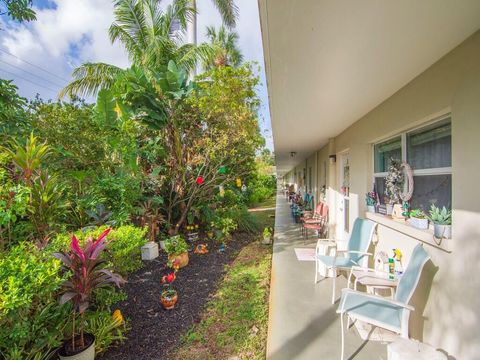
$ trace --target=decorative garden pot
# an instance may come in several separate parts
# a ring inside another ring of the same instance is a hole
[[[437,238],[445,238],[450,239],[451,237],[451,225],[446,225],[434,224],[434,236]]]
[[[159,241],[160,247],[162,250],[165,250],[165,241],[163,240],[161,240]]]
[[[375,213],[375,206],[371,205],[367,205],[367,211],[371,213]]]
[[[418,229],[424,230],[428,229],[428,225],[429,225],[428,219],[426,219],[411,217],[413,218],[408,219],[408,222],[414,227]]]
[[[161,293],[161,303],[165,310],[170,310],[174,308],[176,303],[178,299],[177,292],[174,290],[168,290]]]
[[[393,211],[393,204],[386,204],[387,215],[392,215]]]
[[[168,256],[168,260],[173,263],[175,262],[178,264],[179,268],[182,268],[188,265],[189,261],[189,259],[188,252],[185,252],[179,255],[170,255]]]
[[[87,333],[84,334],[84,339],[86,347],[80,350],[72,350],[71,344],[72,340],[70,339],[64,342],[64,343],[58,352],[59,359],[72,360],[95,360],[95,339],[94,335]],[[79,335],[74,338],[79,340],[80,336]]]

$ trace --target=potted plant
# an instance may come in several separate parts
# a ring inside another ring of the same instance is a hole
[[[177,291],[173,288],[173,283],[176,278],[175,271],[162,277],[162,283],[166,288],[166,290],[162,291],[161,296],[161,303],[165,310],[170,310],[174,308],[176,303],[178,299]]]
[[[169,262],[173,263],[177,263],[180,268],[187,266],[189,261],[188,250],[188,245],[181,235],[177,235],[169,238],[165,240],[165,250],[167,253]]]
[[[401,200],[400,195],[403,187],[404,181],[404,174],[402,171],[402,166],[400,161],[395,159],[391,158],[390,163],[388,167],[388,171],[387,175],[385,179],[385,194],[388,199],[388,203],[386,201],[387,215],[391,215],[393,212],[393,208],[394,204],[400,204]]]
[[[412,209],[414,210],[410,211],[408,222],[414,227],[423,230],[428,229],[428,219],[427,217],[423,211],[419,209]]]
[[[366,201],[367,211],[373,213],[375,213],[376,197],[376,196],[375,192],[370,192],[366,194]]]
[[[267,244],[267,245],[271,243],[272,238],[273,234],[273,229],[270,227],[265,227],[263,231],[263,244]]]
[[[84,333],[84,318],[85,312],[88,308],[93,291],[98,288],[111,284],[119,286],[125,281],[118,275],[101,266],[106,262],[98,257],[108,244],[105,239],[111,229],[104,231],[95,241],[90,237],[86,242],[82,249],[76,237],[72,236],[69,253],[61,252],[52,255],[62,261],[62,271],[66,273],[70,272],[72,275],[63,283],[63,293],[60,299],[60,304],[71,302],[73,312],[71,338],[64,343],[58,352],[60,359],[65,359],[74,360],[78,359],[87,360],[93,360],[95,356],[95,338],[93,334]],[[75,326],[79,315],[80,317],[78,335]]]
[[[447,210],[445,206],[441,208],[437,207],[432,203],[429,213],[429,219],[433,222],[434,226],[434,236],[438,238],[447,238],[447,239],[451,238],[451,210]]]

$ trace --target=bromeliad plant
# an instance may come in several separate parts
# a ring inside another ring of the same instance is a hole
[[[113,273],[102,266],[106,261],[98,257],[108,244],[106,237],[112,228],[107,228],[95,241],[90,237],[81,249],[77,238],[72,235],[70,249],[68,253],[62,252],[54,253],[53,256],[62,261],[62,268],[64,272],[71,272],[73,276],[63,283],[63,293],[60,299],[60,304],[64,304],[70,301],[73,306],[72,339],[71,346],[71,350],[75,352],[76,344],[80,350],[85,348],[84,333],[84,315],[89,306],[90,300],[94,290],[96,289],[114,284],[118,287],[125,282],[121,276]],[[76,319],[79,314],[81,318],[78,345],[75,340],[75,327]]]
[[[432,204],[430,209],[428,218],[435,224],[440,225],[451,225],[451,210],[447,210],[445,206],[441,208],[437,207],[433,204]]]

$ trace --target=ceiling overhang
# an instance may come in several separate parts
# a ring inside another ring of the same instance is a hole
[[[315,151],[404,86],[480,28],[480,0],[405,0],[401,1],[355,0],[259,0],[259,5],[271,118],[278,174],[282,175]]]

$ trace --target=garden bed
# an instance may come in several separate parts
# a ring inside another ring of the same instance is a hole
[[[196,323],[200,321],[202,312],[211,295],[215,292],[218,283],[224,273],[226,265],[232,262],[240,250],[254,239],[254,236],[243,233],[237,233],[227,246],[224,253],[218,253],[218,242],[208,242],[210,253],[203,255],[197,255],[190,251],[190,262],[188,266],[179,270],[174,286],[179,295],[179,300],[174,310],[167,311],[162,308],[160,301],[160,296],[163,286],[160,282],[162,276],[171,271],[166,264],[167,260],[164,252],[155,260],[146,263],[144,268],[129,275],[125,290],[128,295],[128,300],[120,303],[111,310],[119,308],[128,320],[131,328],[127,335],[127,340],[116,347],[111,348],[98,358],[103,359],[164,359],[167,355],[178,343],[182,335]]]

